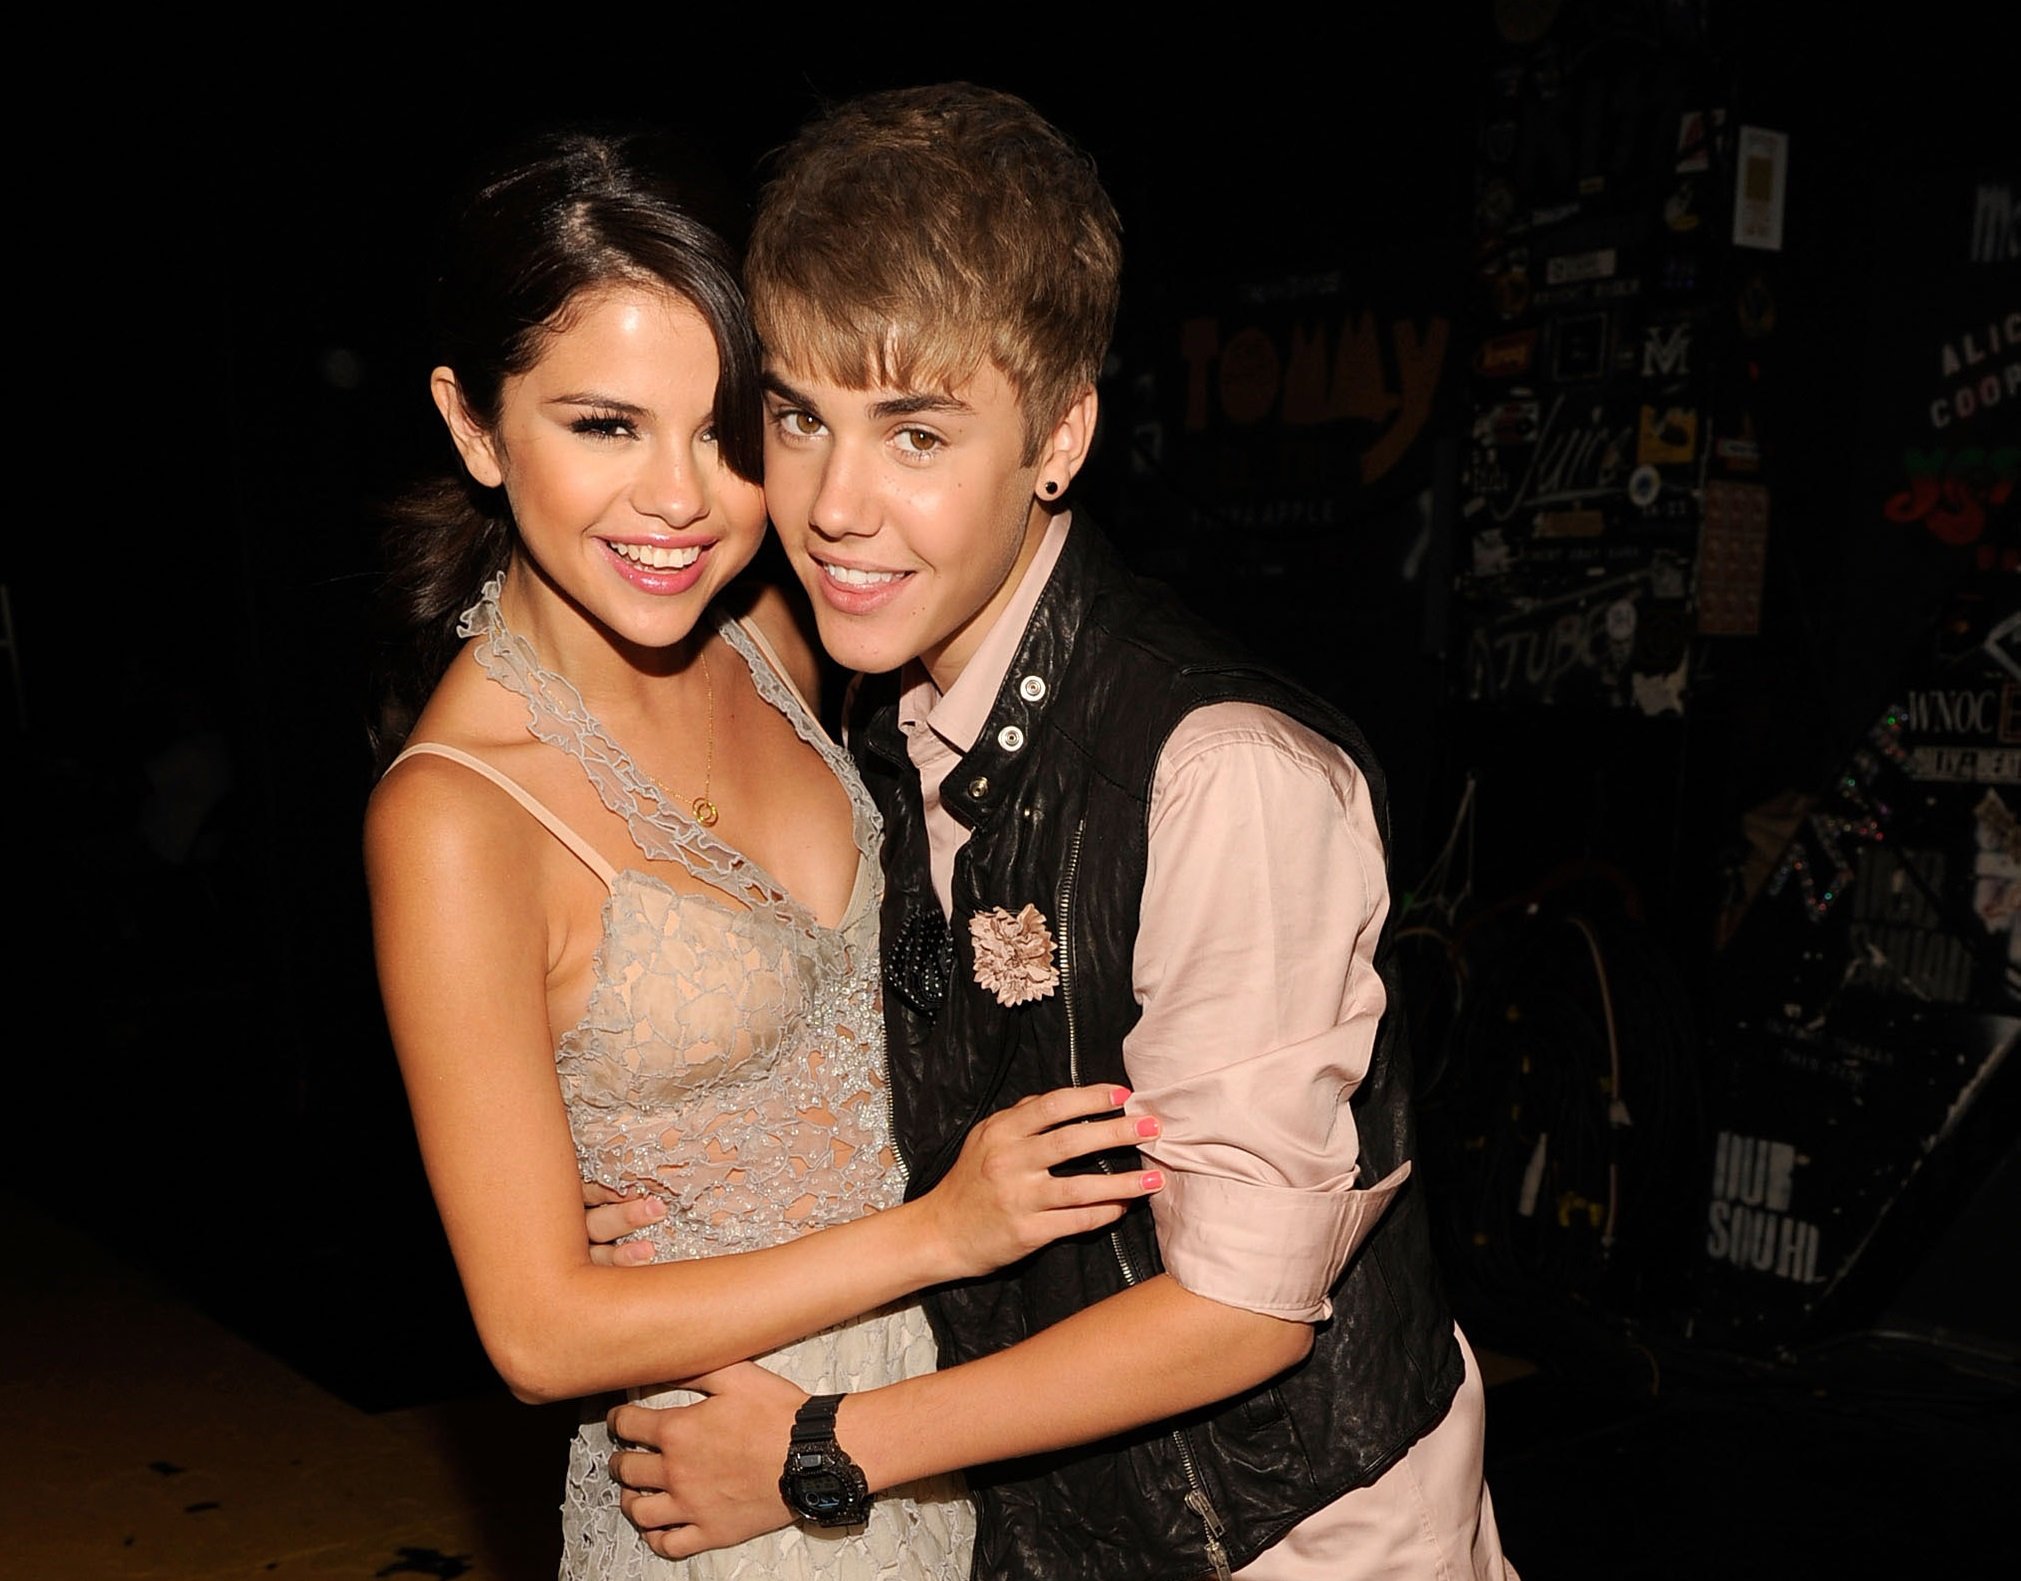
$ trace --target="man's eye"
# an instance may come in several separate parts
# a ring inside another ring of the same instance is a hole
[[[823,426],[819,418],[813,414],[801,409],[782,409],[775,418],[784,434],[793,437],[814,437],[821,433]]]
[[[900,431],[899,437],[903,448],[922,454],[929,453],[941,447],[945,442],[942,437],[930,430],[919,428],[908,428]]]

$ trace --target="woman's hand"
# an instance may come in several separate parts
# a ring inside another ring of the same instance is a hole
[[[1163,1187],[1159,1171],[1053,1175],[1053,1166],[1090,1154],[1134,1147],[1160,1134],[1157,1120],[1143,1115],[1091,1119],[1117,1109],[1130,1097],[1127,1089],[1106,1085],[1058,1089],[1027,1097],[974,1126],[948,1174],[917,1203],[943,1251],[946,1279],[972,1277],[998,1269],[1059,1238],[1107,1226],[1120,1217],[1129,1203]]]
[[[591,1262],[607,1266],[642,1266],[652,1262],[656,1251],[651,1242],[643,1239],[619,1245],[619,1238],[665,1217],[665,1203],[649,1194],[629,1198],[595,1181],[582,1182],[582,1199],[585,1209],[585,1228]]]

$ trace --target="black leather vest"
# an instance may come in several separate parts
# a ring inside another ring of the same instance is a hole
[[[1130,964],[1145,873],[1150,786],[1161,746],[1185,713],[1214,701],[1247,700],[1275,707],[1341,744],[1367,776],[1386,832],[1382,779],[1356,728],[1322,701],[1249,661],[1155,586],[1136,580],[1086,521],[1074,526],[977,743],[940,787],[945,805],[973,831],[953,870],[953,967],[942,1003],[926,1014],[887,985],[886,1016],[897,1137],[917,1195],[941,1177],[975,1120],[1034,1091],[1125,1079],[1121,1043],[1139,1016]],[[980,1516],[975,1575],[1054,1581],[1202,1576],[1247,1563],[1307,1515],[1378,1476],[1445,1414],[1463,1371],[1430,1253],[1422,1191],[1408,1185],[1330,1291],[1334,1309],[1305,1363],[1243,1397],[1091,1446],[970,1470]],[[1057,1242],[997,1275],[935,1290],[928,1301],[944,1366],[1001,1349],[1162,1269],[1148,1208],[1138,1203],[1113,1231]],[[902,937],[909,915],[933,907],[922,804],[886,683],[864,696],[851,740],[885,820],[886,946]],[[966,918],[996,905],[1014,913],[1030,902],[1046,916],[1058,943],[1062,984],[1053,996],[1006,1010],[974,981]],[[1379,1179],[1412,1153],[1409,1068],[1400,1013],[1385,1016],[1370,1074],[1353,1098],[1364,1182]]]

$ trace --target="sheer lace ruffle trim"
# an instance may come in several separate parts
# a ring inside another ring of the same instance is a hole
[[[458,635],[478,639],[471,652],[488,675],[526,701],[530,734],[579,760],[606,808],[625,821],[633,841],[648,860],[675,861],[743,906],[770,913],[811,936],[828,931],[756,862],[709,834],[688,809],[666,795],[603,728],[568,678],[544,668],[530,642],[507,626],[498,607],[503,575],[493,577],[458,622]],[[881,820],[843,751],[824,734],[736,620],[711,609],[717,632],[745,661],[758,694],[790,722],[798,735],[827,761],[851,799],[853,840],[859,853],[875,867]]]

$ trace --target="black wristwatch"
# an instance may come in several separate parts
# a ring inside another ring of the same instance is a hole
[[[872,1502],[865,1475],[835,1440],[835,1416],[843,1395],[833,1394],[808,1398],[796,1415],[779,1489],[786,1505],[799,1518],[824,1527],[856,1526],[866,1521]]]

